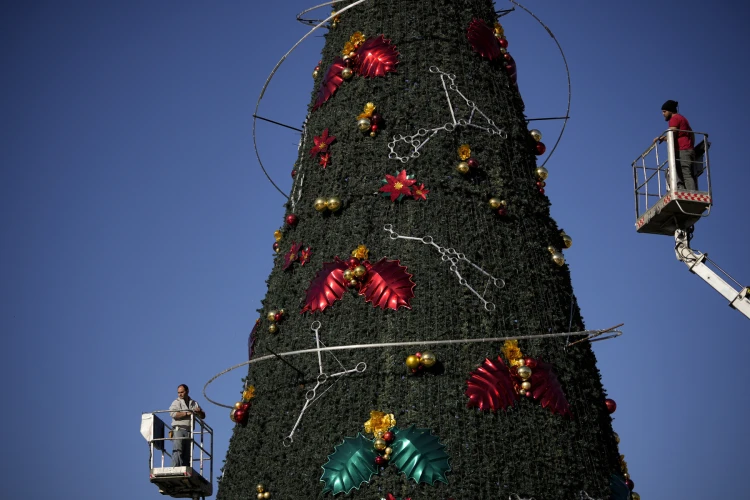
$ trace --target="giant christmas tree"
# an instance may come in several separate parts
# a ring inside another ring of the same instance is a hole
[[[515,64],[490,0],[369,0],[341,13],[329,29],[315,83],[283,226],[277,234],[277,253],[260,316],[252,335],[252,358],[270,357],[249,366],[243,408],[232,414],[237,422],[218,489],[218,500],[256,498],[302,499],[339,497],[473,500],[532,497],[538,500],[627,498],[619,455],[595,359],[588,340],[568,347],[573,338],[548,334],[584,329],[561,252],[568,242],[550,215],[544,188],[545,170],[537,167],[536,157],[544,148],[525,120],[523,103],[515,81]],[[287,353],[324,346],[345,348],[292,355]]]

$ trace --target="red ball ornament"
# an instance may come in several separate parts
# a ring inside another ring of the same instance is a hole
[[[374,113],[370,118],[371,122],[376,125],[381,126],[383,122],[383,119],[381,115],[377,113]]]
[[[506,61],[511,61],[512,58],[510,54],[506,52],[503,56]]]
[[[286,216],[285,221],[289,226],[296,226],[299,220],[298,216],[295,214],[290,214]]]
[[[536,142],[535,147],[536,155],[540,155],[544,154],[546,150],[546,146],[541,142]]]
[[[540,194],[544,194],[545,192],[546,191],[542,188],[540,188],[539,191]]]
[[[467,163],[470,168],[477,168],[479,165],[478,161],[474,158],[472,157],[467,160]]]
[[[634,488],[634,482],[630,479],[629,478],[626,480],[626,484],[630,491],[631,489],[631,492]]]
[[[235,421],[239,423],[243,423],[246,417],[246,411],[241,409],[239,409],[234,412]]]
[[[542,181],[537,181],[536,185],[541,188],[542,188],[546,186],[546,182]]]
[[[506,216],[507,214],[507,209],[503,207],[502,207],[497,210],[497,214],[500,216]]]
[[[503,38],[499,39],[498,40],[498,41],[501,47],[507,49],[508,45],[508,43],[507,39]]]
[[[382,456],[381,457],[380,455],[375,458],[375,464],[379,466],[383,466],[387,464],[388,461]]]
[[[515,68],[514,69],[514,65],[510,64],[507,64],[505,67],[507,71],[512,73]]]
[[[370,131],[373,132],[377,132],[378,128],[378,125],[376,124],[372,124],[370,128]]]
[[[394,441],[395,439],[395,434],[389,430],[382,435],[382,439],[383,439],[387,442],[385,443],[390,443]]]
[[[609,398],[605,399],[605,405],[607,409],[608,413],[612,414],[616,411],[617,405],[615,401]]]
[[[532,397],[532,392],[530,391],[526,391],[525,396],[528,397]]]
[[[296,168],[295,170],[294,168],[291,172],[291,177],[294,178],[296,176],[297,172]]]
[[[421,352],[417,352],[416,354],[415,352],[415,358],[416,356],[419,360],[422,356]]]
[[[282,314],[280,313],[276,313],[276,315],[274,317],[275,322],[277,322],[281,321],[282,317]]]
[[[278,253],[280,246],[278,242],[274,242],[273,245],[273,250]]]
[[[346,263],[349,268],[353,268],[359,265],[360,263],[359,259],[355,257],[350,257],[352,258],[347,259]]]
[[[537,361],[530,357],[526,357],[525,359],[525,363],[528,367],[533,369],[534,368],[537,366]]]
[[[249,401],[244,403],[242,403],[240,409],[241,410],[245,412],[249,409],[250,405]]]

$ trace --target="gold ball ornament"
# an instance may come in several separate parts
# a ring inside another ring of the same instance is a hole
[[[353,279],[354,279],[354,273],[351,269],[347,269],[343,271],[343,276],[345,280],[350,281]]]
[[[522,389],[526,390],[530,390],[531,388],[531,383],[528,381],[523,381],[521,385]]]
[[[268,329],[268,331],[272,334],[274,334],[278,332],[278,326],[275,324],[271,324]]]
[[[375,131],[371,131],[369,135],[374,138],[376,136],[376,132]]]
[[[349,281],[349,285],[353,287],[357,286],[360,283],[355,279],[357,278],[353,278]]]
[[[406,363],[407,368],[412,369],[416,369],[419,365],[420,364],[419,357],[418,359],[415,355],[411,355],[406,358],[405,364]]]
[[[554,246],[550,245],[547,248],[548,252],[550,252],[552,254],[556,252],[557,252],[557,250]]]
[[[542,137],[542,135],[540,131],[536,129],[532,129],[530,132],[530,134],[534,140],[534,141],[538,142],[541,141]]]
[[[240,409],[242,404],[241,402],[236,402],[234,406],[235,409]]]
[[[457,169],[459,173],[464,174],[468,173],[470,169],[470,168],[467,162],[461,162],[457,165],[456,169]]]
[[[353,72],[350,68],[346,67],[344,68],[343,68],[341,72],[341,76],[344,80],[348,80],[353,76]]]
[[[547,179],[549,174],[549,171],[544,167],[540,166],[536,168],[535,173],[537,179],[541,181],[543,181]]]
[[[363,132],[370,130],[371,126],[371,121],[367,118],[362,118],[357,121],[357,126],[360,131]]]
[[[620,443],[620,439],[619,435],[615,432],[614,434],[613,432],[615,440],[618,445]]]
[[[263,484],[258,484],[256,487],[256,491],[259,493],[263,493],[265,490],[265,488]]]
[[[636,492],[631,492],[631,499],[634,500],[641,500],[641,496]]]
[[[314,202],[314,209],[319,212],[321,212],[325,211],[328,207],[327,201],[325,199],[321,198],[317,198]]]
[[[319,73],[319,71],[317,69],[313,71],[312,75],[315,80],[318,77]]]
[[[501,200],[497,198],[491,198],[489,201],[489,205],[491,209],[495,210],[501,207]]]
[[[420,359],[421,364],[427,368],[429,368],[435,365],[437,361],[436,356],[432,353],[428,351],[424,351],[421,358]]]
[[[381,438],[378,438],[374,440],[373,445],[376,450],[381,451],[385,450],[387,448],[387,444],[385,440]]]
[[[267,316],[268,321],[274,322],[275,321],[275,317],[278,312],[276,311],[270,311]]]
[[[565,248],[570,248],[572,245],[573,241],[571,237],[563,231],[561,231],[561,237],[562,237]]]
[[[362,265],[358,265],[353,269],[353,273],[355,277],[359,278],[363,277],[367,273],[367,269],[363,266]]]
[[[230,419],[232,422],[236,422],[235,414],[236,410],[236,408],[232,408],[230,412]]]
[[[552,259],[557,266],[562,266],[565,262],[564,255],[560,252],[554,252],[552,255]]]
[[[334,212],[338,211],[341,207],[342,204],[340,199],[336,197],[332,197],[328,199],[327,204],[327,208],[333,212]]]
[[[264,492],[259,492],[257,495],[257,499],[262,500],[264,498],[263,493]]]
[[[526,380],[530,378],[532,374],[532,370],[527,366],[519,366],[517,370],[519,376],[522,380]]]
[[[391,455],[393,451],[394,450],[390,447],[386,447],[384,451],[386,455]]]
[[[263,498],[266,499],[270,499],[271,497],[271,493],[266,491],[266,492],[263,493]]]

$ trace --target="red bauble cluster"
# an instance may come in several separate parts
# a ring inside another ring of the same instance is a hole
[[[615,401],[611,399],[607,398],[606,400],[605,398],[605,405],[607,409],[608,413],[612,414],[616,411],[617,405]]]
[[[367,268],[357,257],[351,257],[345,261],[347,266],[347,267],[343,272],[343,277],[349,287],[358,289],[361,285],[361,280],[365,278],[368,272]]]
[[[395,435],[392,431],[387,431],[373,441],[373,446],[378,454],[375,458],[374,462],[379,467],[387,465],[391,457],[392,449],[390,445],[395,439]]]
[[[291,227],[295,227],[298,224],[299,220],[298,216],[296,214],[290,213],[292,214],[288,214],[285,218],[285,223]]]
[[[248,415],[248,411],[250,406],[250,402],[244,402],[240,403],[238,402],[235,406],[230,413],[230,419],[234,422],[244,425],[247,423]]]

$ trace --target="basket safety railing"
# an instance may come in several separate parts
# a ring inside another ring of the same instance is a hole
[[[635,200],[635,214],[637,219],[651,208],[671,190],[670,186],[677,186],[677,165],[679,161],[677,153],[677,132],[689,132],[694,134],[697,144],[695,148],[695,158],[691,166],[693,174],[697,182],[698,177],[705,174],[706,189],[699,192],[707,192],[710,198],[712,192],[710,171],[708,134],[703,132],[668,129],[661,135],[667,139],[663,144],[657,141],[653,143],[640,155],[632,163]],[[680,210],[687,214],[691,213],[684,210],[680,205]],[[690,214],[707,216],[706,214]]]

